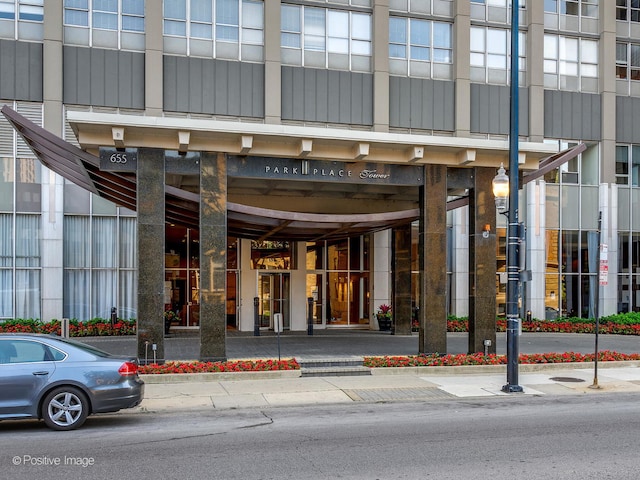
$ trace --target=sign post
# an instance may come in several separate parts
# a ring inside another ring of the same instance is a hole
[[[598,370],[598,354],[599,349],[598,345],[599,333],[599,307],[600,287],[608,285],[608,244],[601,244],[601,234],[602,212],[600,212],[599,216],[597,234],[598,254],[599,276],[599,282],[595,292],[591,293],[595,295],[595,346],[594,369],[594,380],[590,388],[599,389],[597,372]]]

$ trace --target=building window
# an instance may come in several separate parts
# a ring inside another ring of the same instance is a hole
[[[599,183],[599,168],[600,164],[599,145],[595,143],[588,145],[585,151],[569,160],[561,165],[556,169],[545,174],[544,179],[549,184],[556,183],[590,186],[597,186]],[[552,140],[546,140],[545,143],[554,144],[558,146],[559,151],[564,151],[578,146],[579,142],[572,142]]]
[[[64,0],[64,9],[65,43],[78,45],[137,50],[144,50],[144,31],[145,27],[144,8],[144,0]]]
[[[616,184],[621,185],[626,185],[636,187],[640,186],[640,145],[616,145],[616,167],[615,171],[616,177]]]
[[[624,80],[640,80],[640,44],[616,43],[616,78]]]
[[[618,237],[618,300],[617,313],[636,312],[640,311],[640,233],[625,231],[627,232],[620,231]]]
[[[471,27],[470,38],[470,54],[471,80],[476,82],[505,85],[509,85],[510,55],[511,35],[508,29],[477,27]],[[519,71],[522,73],[519,78],[522,86],[526,80],[524,73],[526,69],[526,32],[519,32]]]
[[[263,241],[251,240],[251,268],[258,270],[294,270],[297,268],[296,264],[295,243],[286,241]]]
[[[44,11],[43,0],[0,0],[0,38],[35,41],[41,41],[43,38],[43,27]]]
[[[618,42],[616,45],[616,76],[617,80],[616,85],[617,93],[621,95],[627,95],[640,96],[640,44]]]
[[[120,2],[117,0],[65,0],[65,4],[64,21],[65,25],[76,26],[108,30],[121,31],[144,32],[144,0],[129,0]]]
[[[599,14],[599,0],[544,0],[545,22],[545,28],[554,30],[582,32],[586,33],[597,34],[599,30],[598,20]]]
[[[640,22],[640,0],[616,0],[616,19],[621,21],[636,22]]]
[[[511,0],[471,0],[471,18],[477,20],[495,22],[507,24],[510,23]],[[520,14],[520,24],[524,24],[522,15],[524,10],[526,9],[526,0],[520,0],[519,4]]]
[[[264,40],[264,2],[256,0],[193,0],[189,2],[178,0],[164,0],[164,20],[165,52],[168,53],[249,61],[262,61]]]
[[[116,306],[118,318],[136,318],[137,308],[135,292],[137,280],[136,275],[137,252],[136,247],[136,218],[131,216],[115,215],[64,215],[63,250],[63,317],[84,320],[95,318],[109,318],[112,307]],[[91,210],[95,213],[100,207],[95,205],[106,201],[93,196]],[[116,211],[115,207],[111,203],[111,210]]]
[[[283,64],[356,71],[371,71],[372,29],[371,15],[364,13],[296,5],[283,4],[281,8],[281,55]]]
[[[414,14],[438,16],[439,17],[453,18],[453,0],[389,0],[389,8],[391,12],[398,12]]]
[[[591,92],[596,93],[598,89],[598,41],[581,38],[576,38],[547,34],[544,38],[544,86],[550,88],[572,91]]]
[[[593,18],[598,18],[598,0],[544,0],[544,6],[545,12],[563,15],[581,16]]]
[[[411,76],[451,79],[452,70],[451,66],[453,62],[452,41],[452,24],[443,22],[435,22],[427,20],[399,17],[389,17],[389,44],[390,72]]]

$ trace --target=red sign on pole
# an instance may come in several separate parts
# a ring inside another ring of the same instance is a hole
[[[600,244],[600,254],[599,277],[599,283],[602,287],[608,285],[608,260],[607,256],[608,250],[608,246],[605,244]]]

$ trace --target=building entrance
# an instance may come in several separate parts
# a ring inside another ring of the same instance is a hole
[[[274,329],[274,314],[278,313],[282,314],[283,328],[287,330],[290,329],[290,273],[259,273],[258,282],[259,311],[260,329]]]

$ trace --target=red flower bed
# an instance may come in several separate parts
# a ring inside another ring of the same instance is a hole
[[[99,336],[111,336],[132,335],[136,335],[136,324],[135,320],[128,320],[118,319],[112,327],[110,321],[104,321],[97,319],[84,322],[73,320],[69,321],[69,336],[74,337]],[[45,322],[29,319],[31,320],[7,320],[0,323],[0,333],[31,333],[54,334],[61,335],[61,322],[58,320],[53,320],[49,322]]]
[[[419,366],[451,366],[474,365],[499,365],[507,363],[507,357],[503,355],[475,353],[471,354],[445,355],[441,356],[436,354],[428,355],[404,356],[365,357],[364,365],[370,367],[396,367]],[[565,363],[584,362],[593,362],[596,354],[584,354],[573,352],[564,353],[523,354],[519,355],[519,364]],[[598,361],[617,361],[640,360],[640,353],[626,354],[610,351],[599,351],[598,356]]]
[[[295,359],[279,360],[270,359],[264,360],[229,361],[225,362],[176,362],[172,361],[161,365],[157,364],[152,364],[139,367],[139,373],[144,374],[191,373],[232,372],[245,372],[266,371],[289,370],[299,370],[299,365]]]

